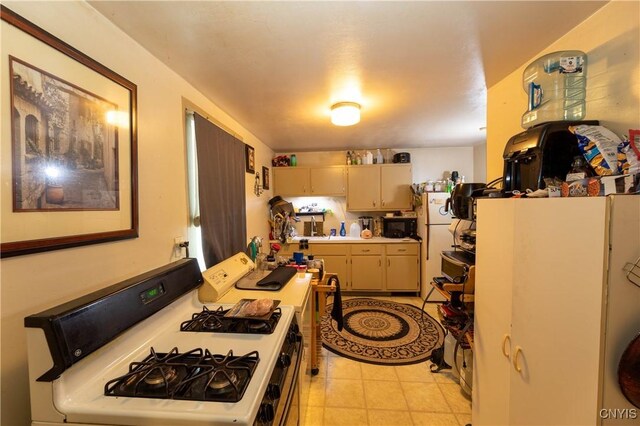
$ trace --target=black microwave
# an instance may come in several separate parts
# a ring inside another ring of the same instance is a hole
[[[383,236],[389,238],[405,238],[409,237],[413,238],[417,236],[417,218],[405,217],[383,217]]]

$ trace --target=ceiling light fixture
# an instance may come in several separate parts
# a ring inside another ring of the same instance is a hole
[[[341,102],[334,104],[331,108],[331,121],[334,125],[341,126],[348,126],[356,124],[360,121],[360,104],[353,102]]]

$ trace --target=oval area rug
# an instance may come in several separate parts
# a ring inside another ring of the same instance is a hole
[[[329,350],[344,357],[363,362],[382,365],[400,365],[413,364],[425,361],[430,358],[432,350],[441,346],[444,341],[444,330],[437,321],[419,308],[411,305],[367,298],[353,298],[342,300],[344,327],[340,333],[330,315],[332,304],[328,304],[321,321],[321,334],[323,346]]]

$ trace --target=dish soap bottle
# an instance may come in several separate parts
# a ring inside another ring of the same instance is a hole
[[[341,236],[343,237],[347,235],[346,234],[345,222],[341,222],[340,235]]]

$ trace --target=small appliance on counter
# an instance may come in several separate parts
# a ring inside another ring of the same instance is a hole
[[[504,153],[503,192],[509,195],[515,190],[523,192],[529,189],[533,191],[546,188],[544,177],[557,177],[563,180],[571,169],[571,165],[575,157],[581,155],[575,135],[568,130],[569,126],[580,124],[593,125],[598,125],[599,121],[582,121],[576,122],[559,121],[545,123],[535,126],[510,138],[505,147]]]
[[[372,230],[373,222],[373,217],[369,216],[362,216],[358,218],[361,230]]]
[[[475,198],[482,196],[482,192],[486,187],[486,183],[460,183],[455,186],[449,199],[446,204],[446,209],[451,208],[455,217],[464,220],[475,220]]]
[[[387,238],[415,238],[418,236],[417,229],[417,217],[406,217],[394,216],[392,217],[383,217],[383,236]]]

